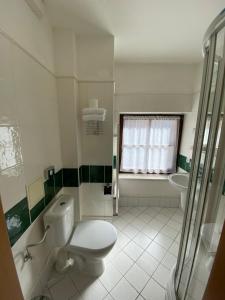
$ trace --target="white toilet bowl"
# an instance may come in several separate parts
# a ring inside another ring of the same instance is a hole
[[[114,226],[110,223],[105,221],[99,220],[95,220],[91,221],[87,221],[81,222],[77,225],[68,245],[68,249],[77,262],[81,271],[87,273],[91,276],[100,276],[104,271],[104,263],[103,259],[110,251],[114,245],[117,239],[117,232]]]
[[[103,259],[110,251],[114,245],[117,239],[117,232],[114,226],[108,222],[100,220],[96,220],[80,222],[74,229],[74,198],[68,195],[61,195],[44,215],[44,221],[45,225],[50,227],[47,237],[47,241],[51,247],[56,247],[59,249],[56,261],[56,270],[63,273],[67,268],[71,266],[72,262],[71,258],[78,263],[78,265],[81,271],[87,273],[91,276],[100,276],[104,271],[104,264]]]

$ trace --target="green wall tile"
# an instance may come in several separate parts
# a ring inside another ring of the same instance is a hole
[[[56,172],[54,176],[55,180],[55,194],[57,194],[62,187],[63,185],[63,172],[61,168],[57,173]]]
[[[113,169],[116,169],[116,166],[117,158],[115,154],[113,157]]]
[[[83,181],[82,176],[82,166],[80,166],[79,169],[79,185],[81,185]]]
[[[82,165],[82,182],[86,183],[90,182],[90,166],[88,165]]]
[[[40,214],[44,209],[45,207],[45,200],[44,198],[42,199],[30,210],[31,219],[32,223]]]
[[[186,170],[186,156],[182,155],[183,154],[178,154],[178,167],[182,168],[182,169]]]
[[[79,186],[78,175],[78,169],[76,168],[64,168],[63,171],[63,186],[68,187],[77,187]]]
[[[54,197],[55,195],[54,181],[54,177],[53,176],[51,177],[44,183],[45,197],[45,205],[48,205]]]
[[[93,183],[104,183],[104,166],[90,166],[90,182]]]
[[[112,166],[105,166],[105,183],[112,183]]]
[[[24,198],[8,211],[5,215],[8,231],[8,232],[11,245],[12,247],[15,243],[17,241],[30,225],[30,218],[27,199],[28,198]]]

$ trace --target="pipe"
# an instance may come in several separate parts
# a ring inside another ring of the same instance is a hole
[[[26,254],[24,256],[24,262],[27,262],[28,260],[32,260],[32,256],[28,249],[32,247],[39,246],[37,245],[43,244],[46,238],[48,230],[50,229],[50,225],[47,225],[45,229],[43,237],[40,241],[35,243],[29,244],[26,246]]]

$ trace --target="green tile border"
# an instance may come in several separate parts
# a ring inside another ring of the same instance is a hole
[[[113,169],[116,169],[117,157],[115,154],[113,157]]]
[[[177,163],[178,167],[179,167],[187,172],[190,172],[191,168],[191,166],[190,162],[187,162],[187,157],[181,154],[178,154],[178,159]]]
[[[79,187],[80,183],[79,181],[78,170],[77,168],[64,168],[63,171],[63,186],[66,187]]]
[[[39,216],[44,209],[45,207],[45,198],[43,198],[30,210],[31,222],[32,222]]]
[[[105,172],[104,176],[105,174],[104,181],[106,183],[112,183],[112,170],[113,170],[112,166],[105,166],[104,169],[105,167]]]
[[[31,224],[27,198],[25,198],[18,202],[18,203],[5,213],[5,217],[8,230],[9,237],[11,246],[13,246],[17,240],[18,240]]]
[[[104,166],[100,165],[91,165],[90,168],[90,183],[104,183]]]

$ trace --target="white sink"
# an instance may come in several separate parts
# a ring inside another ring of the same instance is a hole
[[[180,191],[181,195],[181,205],[180,205],[183,211],[184,211],[186,202],[186,196],[188,185],[189,179],[189,175],[184,173],[175,173],[168,176],[168,179],[171,185],[175,188]]]

